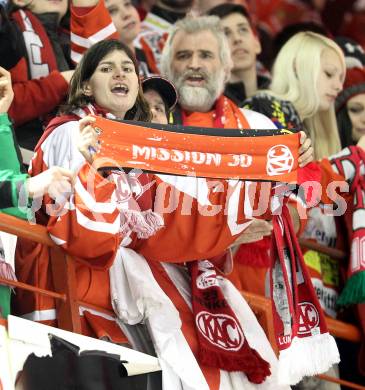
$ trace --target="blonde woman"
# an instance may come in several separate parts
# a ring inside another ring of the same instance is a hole
[[[325,159],[341,150],[341,145],[335,115],[335,100],[342,89],[346,71],[344,56],[339,46],[332,40],[313,32],[300,32],[292,37],[282,48],[278,54],[272,70],[272,80],[269,90],[263,91],[246,101],[245,107],[265,114],[280,128],[304,130],[312,140],[315,159],[320,160]],[[307,251],[304,255],[317,296],[326,315],[335,318],[337,315],[336,304],[340,289],[340,264],[335,260],[314,251]],[[338,227],[338,217],[326,215],[321,207],[314,207],[308,213],[308,219],[301,230],[302,237],[329,247],[341,247],[341,233]],[[312,388],[309,382],[319,381],[313,377],[299,385],[298,389],[314,388],[319,389],[339,389],[338,385],[330,385],[323,382],[317,382]],[[330,165],[325,165],[327,174],[336,176]],[[328,164],[328,160],[324,160],[323,164]]]
[[[261,92],[245,102],[247,106],[252,107],[270,117],[279,127],[288,128],[299,128],[305,130],[312,140],[316,159],[327,157],[339,151],[341,147],[336,122],[334,103],[337,96],[342,89],[346,71],[344,56],[339,46],[332,40],[314,32],[300,32],[292,37],[282,48],[278,54],[273,67],[271,84],[269,90]]]

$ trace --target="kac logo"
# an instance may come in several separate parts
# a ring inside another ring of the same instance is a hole
[[[236,320],[232,317],[227,315],[221,314],[217,315],[203,311],[197,315],[196,320],[197,327],[203,336],[212,344],[222,349],[230,351],[237,351],[242,347],[244,340],[242,331]]]
[[[289,148],[285,145],[275,145],[268,150],[267,157],[266,171],[269,176],[275,176],[290,173],[293,167],[294,163],[294,158]]]
[[[308,302],[303,302],[299,304],[300,311],[299,320],[299,325],[298,334],[303,335],[305,335],[313,332],[311,331],[319,326],[319,314],[316,308],[312,303]]]

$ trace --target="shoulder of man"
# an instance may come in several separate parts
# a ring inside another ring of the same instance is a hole
[[[239,108],[245,117],[249,124],[251,128],[256,129],[274,129],[278,128],[275,125],[269,118],[262,114],[248,109],[243,108]]]

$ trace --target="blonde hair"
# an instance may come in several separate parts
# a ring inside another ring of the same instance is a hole
[[[289,101],[293,104],[303,122],[308,134],[312,140],[316,159],[327,157],[339,151],[341,147],[336,120],[334,104],[328,111],[319,111],[320,99],[317,88],[317,83],[321,68],[321,55],[325,49],[331,49],[335,51],[339,57],[342,64],[344,75],[346,70],[344,56],[341,49],[334,41],[319,34],[307,31],[297,33],[282,47],[274,63],[272,74],[272,80],[269,93],[278,98]]]

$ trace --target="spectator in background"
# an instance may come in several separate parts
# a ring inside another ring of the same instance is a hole
[[[217,6],[209,10],[208,14],[218,16],[221,20],[221,24],[229,43],[233,65],[231,72],[230,78],[226,85],[224,94],[242,108],[244,100],[248,97],[256,93],[258,89],[262,89],[268,86],[270,78],[257,74],[257,57],[261,51],[261,45],[249,14],[246,8],[240,5],[227,3]]]
[[[186,13],[190,10],[193,4],[193,0],[157,0],[155,4],[142,23],[142,31],[137,38],[136,44],[138,48],[142,48],[149,59],[150,63],[155,65],[151,68],[156,74],[160,73],[160,59],[164,44],[174,23],[185,17]]]
[[[105,5],[110,15],[118,33],[121,41],[129,47],[135,55],[139,65],[140,74],[143,78],[149,76],[152,72],[148,63],[148,59],[142,49],[138,47],[135,47],[135,40],[141,31],[141,24],[138,12],[130,0],[106,0]],[[93,0],[91,5],[96,5]],[[95,14],[95,18],[99,16]]]
[[[233,4],[240,5],[243,7],[248,8],[247,0],[196,0],[194,5],[194,9],[196,9],[201,15],[205,14],[209,14],[209,10],[210,10],[223,4]]]
[[[347,37],[342,37],[340,36],[335,38],[336,43],[340,46],[343,51],[345,56],[345,60],[347,69],[355,67],[360,68],[365,66],[365,53],[363,47],[357,42]]]
[[[7,112],[13,99],[13,94],[10,73],[0,66],[0,189],[1,193],[0,200],[0,213],[4,213],[25,219],[29,217],[27,210],[28,202],[28,198],[41,197],[46,192],[51,189],[55,196],[57,191],[62,191],[69,188],[73,181],[73,174],[71,171],[57,167],[48,170],[37,176],[30,178],[21,172],[21,165],[16,151],[15,142]],[[5,251],[3,240],[9,238],[2,236],[0,231],[0,277],[16,280],[13,270],[8,258],[10,254]],[[10,302],[11,288],[4,285],[0,285],[0,317],[6,318],[10,311]]]
[[[142,85],[144,96],[150,107],[152,118],[151,122],[159,124],[168,124],[170,116],[177,102],[177,94],[176,90],[174,86],[171,82],[164,78],[160,76],[152,76],[142,81]]]
[[[51,112],[55,110],[65,97],[68,89],[68,84],[72,74],[69,56],[67,52],[67,42],[69,35],[60,26],[61,19],[65,16],[68,6],[67,0],[61,0],[56,2],[37,0],[31,2],[20,0],[15,0],[9,6],[9,17],[3,12],[1,21],[0,44],[0,64],[7,68],[11,73],[14,92],[14,99],[8,113],[14,121],[16,135],[20,146],[28,150],[32,151],[43,131],[43,121]]]
[[[346,77],[343,90],[336,99],[336,111],[338,127],[341,140],[342,147],[345,147],[356,144],[363,135],[365,135],[365,68],[352,68],[347,70]]]

